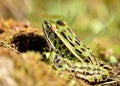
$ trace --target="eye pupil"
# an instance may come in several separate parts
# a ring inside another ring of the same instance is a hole
[[[56,22],[56,23],[61,26],[65,26],[65,23],[63,21],[59,20]]]
[[[48,26],[47,24],[47,28],[50,28],[49,24]]]
[[[47,29],[51,29],[51,24],[48,24],[46,25]]]

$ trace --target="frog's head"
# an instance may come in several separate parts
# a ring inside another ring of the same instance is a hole
[[[42,27],[44,32],[48,32],[52,30],[53,31],[54,31],[59,28],[62,27],[66,26],[66,22],[59,20],[55,22],[50,20],[46,20],[42,23]]]
[[[45,20],[42,24],[42,26],[44,34],[45,37],[51,46],[54,47],[54,44],[53,46],[52,41],[55,41],[53,40],[57,37],[57,33],[55,32],[59,31],[58,32],[62,30],[59,30],[66,26],[66,23],[63,21],[59,20],[55,22],[50,20]]]

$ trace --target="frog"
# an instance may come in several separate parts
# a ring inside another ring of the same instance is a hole
[[[107,82],[110,77],[113,74],[112,69],[113,71],[112,67],[106,64],[95,56],[93,53],[93,51],[89,48],[80,40],[79,39],[72,30],[66,22],[61,20],[54,21],[50,20],[44,20],[42,24],[43,32],[44,32],[44,36],[49,46],[50,52],[49,56],[47,58],[50,64],[51,64],[57,69],[66,70],[73,74],[77,79],[80,79],[90,83],[96,83]]]

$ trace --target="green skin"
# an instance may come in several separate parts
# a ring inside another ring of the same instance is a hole
[[[111,67],[107,65],[106,65],[101,61],[99,60],[93,55],[92,50],[91,50],[85,46],[71,30],[66,23],[67,22],[61,21],[54,22],[52,21],[44,21],[42,25],[44,33],[46,40],[47,41],[49,46],[50,46],[50,50],[51,52],[48,58],[50,63],[50,64],[54,65],[57,69],[67,70],[72,73],[73,73],[76,78],[79,78],[89,82],[92,83],[94,82],[97,83],[105,81],[110,77],[111,73]]]

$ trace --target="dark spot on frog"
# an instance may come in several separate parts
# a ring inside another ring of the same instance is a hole
[[[104,69],[110,70],[112,69],[108,66],[106,65],[102,66],[104,67]]]
[[[75,46],[72,42],[69,42],[74,48]]]
[[[88,63],[89,63],[89,60],[87,59],[83,60]]]
[[[75,59],[73,54],[71,52],[69,59],[70,60],[71,60]]]
[[[65,26],[65,23],[63,21],[59,20],[55,22],[57,23],[57,24],[61,26]]]
[[[71,41],[72,41],[72,38],[69,36],[68,36]]]
[[[88,51],[89,50],[91,49],[87,47]]]
[[[61,50],[61,46],[59,46],[58,49]]]
[[[67,38],[64,32],[62,30],[61,34],[66,40]]]
[[[72,55],[71,53],[70,57],[74,57],[73,53]]]
[[[88,72],[86,72],[86,75],[90,75],[90,73]]]
[[[97,82],[97,78],[96,77],[94,78],[95,82]]]
[[[61,40],[58,41],[60,46],[61,45],[63,44]]]
[[[62,55],[63,59],[65,56],[64,52]]]
[[[57,43],[56,39],[54,42],[54,45],[58,44]]]
[[[66,46],[64,45],[62,45],[62,49],[66,49]]]
[[[62,68],[62,65],[58,65],[58,67]]]
[[[81,54],[83,53],[79,50],[77,48],[76,50],[75,48],[76,52],[77,52]]]
[[[75,37],[75,38],[80,44],[80,39],[79,41],[78,37]]]
[[[73,70],[72,68],[71,72],[75,72],[74,68]]]
[[[87,48],[86,45],[83,45],[83,47]]]
[[[76,42],[75,40],[76,44],[80,46],[80,44],[77,40]]]
[[[60,59],[56,59],[58,60],[55,62],[59,63]]]
[[[85,48],[81,48],[81,50],[85,52],[86,51]]]
[[[104,67],[103,66],[105,65],[101,63],[100,66]]]
[[[71,30],[68,28],[67,28],[70,33],[73,34]]]
[[[55,57],[55,59],[58,59],[58,54],[56,54]]]
[[[102,79],[105,80],[107,77],[107,75],[102,75]]]

